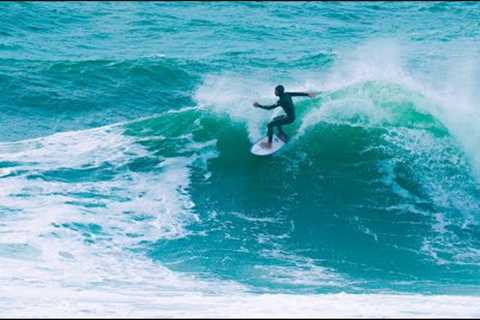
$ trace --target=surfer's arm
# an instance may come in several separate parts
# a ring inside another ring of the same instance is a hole
[[[267,105],[269,106],[258,104],[259,103],[254,103],[254,106],[262,109],[270,110],[275,108],[279,106],[279,103],[278,102],[272,105]]]
[[[293,97],[296,96],[306,96],[313,97],[318,93],[312,92],[289,92],[285,93]]]

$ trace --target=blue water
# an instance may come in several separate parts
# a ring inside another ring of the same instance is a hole
[[[327,294],[478,295],[480,291],[480,146],[479,77],[480,3],[474,2],[206,2],[126,2],[60,3],[7,2],[0,5],[0,251],[1,285],[17,293],[27,287],[48,288],[52,292],[67,290],[114,292],[129,290],[175,296],[187,291],[222,297],[231,293],[304,295]],[[273,87],[282,83],[289,91],[320,91],[315,98],[295,98],[298,119],[286,129],[291,142],[273,157],[259,158],[249,154],[250,145],[264,135],[272,112],[252,108],[252,102],[274,103]],[[25,296],[4,294],[4,300],[22,310]]]

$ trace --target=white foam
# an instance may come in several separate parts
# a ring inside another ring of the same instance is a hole
[[[31,288],[23,293],[16,289],[10,297],[18,302],[12,305],[10,300],[1,300],[0,307],[7,311],[2,314],[9,317],[162,317],[189,318],[193,317],[226,318],[256,318],[260,317],[277,318],[331,317],[340,318],[348,317],[363,318],[390,318],[394,317],[411,318],[474,318],[480,316],[479,304],[480,298],[473,296],[444,296],[377,294],[347,294],[343,293],[333,294],[307,295],[273,294],[235,294],[211,296],[187,293],[176,295],[142,294],[130,291],[108,292],[94,290],[87,292],[62,289],[49,291],[36,288]]]
[[[278,265],[257,265],[254,267],[264,275],[262,277],[274,283],[290,285],[305,286],[332,287],[339,287],[346,286],[349,282],[340,275],[336,273],[332,270],[318,265],[315,260],[307,257],[301,256],[275,249],[275,250],[262,250],[262,256],[270,258],[275,258],[289,265],[282,266]]]
[[[301,137],[308,129],[314,127],[317,123],[346,124],[353,126],[362,127],[377,126],[391,119],[392,115],[386,110],[380,109],[367,97],[362,98],[362,97],[356,94],[344,99],[338,100],[327,100],[322,103],[321,107],[317,107],[310,111],[303,117],[298,133],[295,137],[297,139]]]
[[[145,257],[145,248],[139,246],[140,241],[151,241],[187,236],[186,225],[199,220],[193,210],[194,204],[184,190],[189,186],[190,165],[195,161],[203,161],[213,154],[208,151],[213,143],[198,144],[192,143],[193,150],[208,149],[201,156],[181,157],[161,159],[154,172],[135,172],[129,170],[127,164],[134,159],[152,155],[132,138],[123,135],[123,128],[119,126],[110,126],[84,131],[60,133],[47,137],[11,143],[0,144],[0,160],[17,163],[9,170],[16,172],[0,178],[0,200],[5,211],[0,228],[0,263],[1,303],[8,301],[8,310],[18,314],[35,310],[35,304],[42,305],[39,301],[22,306],[22,296],[31,300],[30,292],[34,292],[58,306],[62,296],[75,296],[79,292],[83,292],[84,301],[94,301],[98,292],[99,296],[146,295],[151,296],[173,292],[221,292],[225,290],[242,290],[242,286],[226,281],[218,281],[213,286],[209,281],[173,272]],[[104,181],[98,179],[63,182],[57,179],[45,179],[45,173],[61,169],[76,170],[88,168],[96,169],[108,163],[112,177]],[[95,232],[84,228],[97,228]],[[139,253],[130,250],[144,250]],[[95,196],[87,197],[88,192]],[[6,310],[6,304],[0,308]]]
[[[480,181],[480,129],[478,125],[480,118],[480,112],[477,107],[480,100],[480,95],[477,90],[480,80],[478,74],[480,53],[478,49],[462,42],[452,42],[447,46],[436,48],[429,48],[429,50],[441,50],[444,58],[440,64],[433,64],[423,63],[421,68],[413,69],[408,66],[410,58],[415,57],[414,53],[420,50],[419,45],[408,42],[391,39],[372,39],[355,48],[349,48],[339,53],[339,58],[329,73],[320,75],[316,78],[306,79],[305,83],[326,92],[336,91],[370,81],[380,81],[385,84],[397,84],[410,91],[420,95],[412,98],[416,103],[416,107],[418,112],[431,114],[444,125],[457,140],[467,155],[476,175],[477,180]],[[362,107],[369,108],[368,97],[362,96],[361,92],[355,92],[355,97],[363,100]],[[383,115],[383,110],[377,106],[376,110],[370,111],[364,111],[370,116]],[[320,114],[316,121],[325,120]]]

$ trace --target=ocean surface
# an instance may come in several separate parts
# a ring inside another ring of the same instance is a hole
[[[1,316],[169,316],[314,316],[480,316],[480,2],[51,2],[1,2],[0,7],[0,312]],[[280,83],[289,91],[318,91],[316,98],[294,98],[298,117],[286,130],[291,141],[273,157],[255,157],[249,151],[252,144],[263,136],[273,112],[252,108],[252,102],[275,103],[274,87]]]

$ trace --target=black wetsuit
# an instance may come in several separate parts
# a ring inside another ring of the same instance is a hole
[[[259,105],[259,109],[260,108],[268,110],[276,108],[280,106],[285,111],[286,115],[276,116],[268,125],[268,140],[271,144],[273,137],[273,128],[278,126],[279,133],[285,136],[281,126],[284,125],[293,123],[295,119],[295,111],[293,102],[291,97],[296,96],[308,96],[308,93],[294,92],[286,92],[279,96],[278,102],[274,104],[269,106],[265,106]]]

